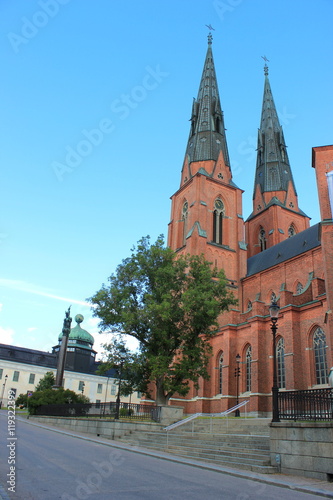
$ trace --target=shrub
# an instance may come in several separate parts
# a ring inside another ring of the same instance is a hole
[[[30,414],[32,415],[36,414],[37,410],[40,406],[54,404],[62,405],[61,404],[85,403],[89,402],[89,399],[81,394],[76,394],[75,392],[68,389],[59,388],[57,389],[48,389],[36,391],[34,393],[29,399],[29,403],[28,408]]]
[[[120,409],[119,414],[120,417],[127,417],[133,415],[134,412],[132,408],[124,408],[124,407]]]

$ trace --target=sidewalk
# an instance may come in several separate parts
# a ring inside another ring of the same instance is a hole
[[[117,441],[112,441],[108,439],[86,434],[75,432],[70,432],[55,426],[41,424],[32,422],[28,419],[19,417],[19,419],[24,421],[29,424],[56,432],[88,441],[132,452],[178,463],[187,464],[191,466],[230,475],[236,477],[247,479],[263,483],[306,493],[310,493],[327,498],[333,498],[333,483],[299,476],[293,476],[285,474],[264,474],[254,473],[250,471],[239,470],[184,458],[163,452],[159,452],[144,448],[130,445]],[[0,488],[0,499],[2,498]]]

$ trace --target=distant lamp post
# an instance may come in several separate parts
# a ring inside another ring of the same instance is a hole
[[[4,378],[4,382],[3,384],[1,397],[0,408],[1,409],[4,396],[5,388],[8,377],[8,376],[7,374]]]
[[[118,391],[116,401],[116,406],[115,419],[119,420],[120,406],[120,396],[121,390],[122,374],[124,362],[125,360],[121,358],[119,366],[119,370],[118,372],[119,376]]]
[[[236,360],[237,366],[235,369],[236,385],[236,405],[240,404],[239,403],[239,386],[240,368],[239,364],[240,362],[241,357],[238,353],[236,356]],[[240,417],[240,411],[238,407],[235,411],[235,417]]]
[[[272,300],[271,304],[269,308],[271,321],[271,328],[273,336],[273,376],[272,399],[272,422],[280,422],[279,414],[278,401],[278,394],[279,392],[277,376],[276,350],[276,340],[277,324],[279,312],[280,308],[275,300]]]

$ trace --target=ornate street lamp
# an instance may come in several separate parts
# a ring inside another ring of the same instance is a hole
[[[240,362],[241,357],[238,353],[236,356],[236,360],[237,366],[235,369],[236,385],[236,405],[240,404],[239,403],[239,386],[240,368],[239,364]],[[240,411],[238,407],[235,411],[235,417],[240,417]]]
[[[277,377],[276,352],[276,340],[277,324],[279,312],[280,308],[275,300],[272,300],[271,304],[269,308],[271,321],[271,328],[273,336],[273,376],[272,399],[272,422],[280,422],[279,414],[278,401],[278,395],[279,391]]]

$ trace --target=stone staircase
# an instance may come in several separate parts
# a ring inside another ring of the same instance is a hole
[[[261,473],[277,473],[277,468],[270,465],[269,438],[269,425],[270,419],[260,418],[211,418],[207,417],[197,419],[168,431],[159,428],[154,431],[136,432],[123,437],[122,441],[132,445],[165,452],[179,456],[229,467],[248,470]]]

